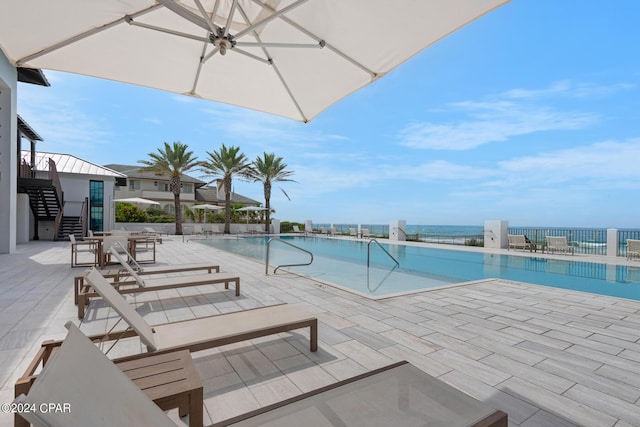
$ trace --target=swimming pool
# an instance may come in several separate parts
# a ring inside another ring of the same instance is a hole
[[[485,253],[456,250],[439,249],[405,245],[380,244],[399,262],[399,266],[375,243],[370,246],[371,255],[370,268],[367,269],[367,243],[353,239],[332,239],[316,237],[282,236],[283,240],[312,252],[315,259],[310,266],[288,267],[291,271],[374,298],[387,297],[391,295],[449,286],[454,284],[492,278],[498,278],[632,299],[640,300],[640,266],[612,265],[598,263]],[[233,239],[224,238],[199,241],[217,248],[261,261],[265,260],[266,247],[269,237],[248,237]],[[272,241],[270,252],[270,265],[292,264],[308,262],[308,255],[281,242]]]

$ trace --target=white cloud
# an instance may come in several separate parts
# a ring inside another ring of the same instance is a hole
[[[505,101],[495,102],[462,102],[450,104],[451,108],[468,114],[468,119],[439,124],[430,122],[410,124],[399,133],[399,144],[410,148],[440,150],[468,150],[488,143],[505,141],[512,137],[541,131],[582,129],[596,122],[598,118],[597,114],[574,112],[563,112],[550,107],[521,104]]]
[[[443,108],[430,111],[432,115],[444,118],[437,121],[414,122],[404,127],[398,134],[397,139],[399,144],[410,148],[438,150],[469,150],[485,144],[506,141],[513,137],[539,132],[563,130],[577,130],[586,128],[602,120],[598,113],[581,111],[576,108],[564,108],[557,106],[563,102],[579,99],[595,99],[605,97],[621,91],[628,91],[636,88],[636,84],[622,83],[607,85],[602,85],[591,83],[576,83],[569,80],[553,82],[548,87],[539,89],[516,88],[490,97],[485,101],[465,101],[450,103]],[[447,120],[446,115],[455,115],[461,118]]]

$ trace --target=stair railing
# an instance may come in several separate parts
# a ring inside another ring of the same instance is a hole
[[[85,198],[82,204],[80,217],[79,221],[82,227],[82,236],[85,237],[87,236],[88,224],[88,211],[89,203],[88,198],[85,197]]]
[[[64,210],[64,202],[62,207],[57,212],[54,224],[54,234],[56,240],[59,236],[59,232],[62,221]]]
[[[51,179],[53,183],[56,188],[56,192],[58,197],[59,204],[59,208],[62,209],[63,205],[63,199],[62,188],[59,176],[55,162],[50,158],[48,159],[49,167],[49,179]]]
[[[62,219],[64,213],[64,209],[65,201],[64,203],[62,188],[59,176],[55,162],[53,159],[49,158],[48,161],[48,176],[54,185],[57,197],[58,206],[58,210],[55,221],[54,225],[55,229],[54,230],[55,236],[58,236]]]

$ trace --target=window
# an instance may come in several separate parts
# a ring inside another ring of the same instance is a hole
[[[182,186],[182,192],[187,193],[192,193],[193,191],[193,184],[191,183],[183,183]]]
[[[138,180],[131,180],[130,178],[129,183],[129,190],[133,191],[134,190],[139,190],[140,188],[140,181]]]
[[[104,221],[104,181],[91,181],[90,183],[90,197],[89,228],[94,231],[103,231]]]

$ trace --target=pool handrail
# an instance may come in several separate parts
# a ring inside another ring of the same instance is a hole
[[[311,259],[308,263],[292,264],[287,264],[279,265],[275,267],[273,273],[275,274],[277,270],[281,267],[304,266],[310,265],[313,261],[313,253],[309,251],[277,237],[273,237],[268,240],[266,247],[265,271],[265,275],[268,275],[269,261],[269,253],[270,245],[272,241],[279,241],[294,248],[309,254]]]
[[[396,263],[396,269],[400,264],[395,257],[394,257],[374,238],[370,238],[367,244],[367,268],[371,267],[370,266],[370,261],[371,243],[375,243]]]

